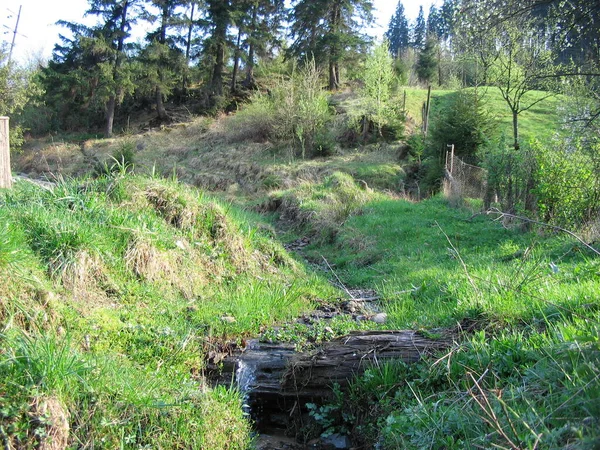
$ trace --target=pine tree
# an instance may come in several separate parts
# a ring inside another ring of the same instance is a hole
[[[443,19],[441,13],[435,6],[436,5],[431,5],[428,15],[426,25],[426,36],[434,38],[438,40],[441,40],[443,33]]]
[[[206,0],[207,10],[207,15],[206,20],[210,34],[210,36],[205,42],[205,51],[211,62],[210,75],[209,90],[212,95],[217,96],[223,95],[223,81],[226,58],[225,56],[227,48],[230,44],[228,33],[229,28],[232,24],[234,8],[233,0]]]
[[[364,45],[368,41],[367,37],[360,32],[361,26],[372,22],[372,12],[373,6],[371,0],[298,0],[294,6],[291,17],[293,21],[291,28],[291,35],[294,40],[288,53],[302,60],[314,56],[319,64],[328,66],[329,78],[329,87],[332,91],[340,86],[340,67],[351,52]]]
[[[107,100],[105,106],[106,115],[105,132],[106,137],[112,136],[115,112],[117,104],[121,101],[124,94],[132,89],[127,68],[126,67],[127,57],[125,53],[125,42],[130,35],[130,31],[138,16],[136,9],[139,0],[89,0],[90,8],[85,15],[98,16],[102,22],[96,29],[97,44],[105,43],[112,54],[111,56],[109,82],[107,86]]]
[[[430,83],[432,80],[438,64],[437,57],[436,41],[432,38],[427,38],[424,48],[420,53],[417,61],[416,70],[419,80],[424,83]]]
[[[389,44],[389,48],[392,55],[397,58],[405,50],[409,47],[410,41],[409,35],[410,31],[407,18],[406,19],[404,7],[401,0],[398,3],[398,4],[394,15],[390,21],[388,30],[385,34]]]
[[[152,90],[155,98],[158,120],[163,121],[170,121],[165,108],[163,97],[169,93],[175,85],[177,78],[177,72],[182,70],[182,55],[180,50],[176,47],[174,38],[168,34],[169,29],[181,23],[181,19],[176,12],[176,8],[184,4],[183,0],[151,0],[151,4],[158,9],[158,14],[149,14],[146,18],[150,23],[159,21],[159,27],[146,36],[149,43],[140,56],[140,60],[144,63],[144,90]]]
[[[235,91],[240,60],[244,49],[248,49],[245,55],[246,71],[244,86],[249,87],[254,85],[254,69],[256,62],[256,58],[267,54],[269,48],[280,45],[280,34],[285,11],[284,0],[238,0],[233,21],[238,29],[237,40],[235,47],[234,63],[231,88]]]
[[[441,19],[441,35],[443,40],[446,40],[453,34],[455,26],[456,18],[456,12],[458,8],[457,4],[457,0],[444,0],[443,4],[439,11]]]
[[[426,39],[426,22],[424,16],[424,11],[422,6],[420,6],[419,13],[417,18],[415,24],[412,35],[412,47],[419,50],[423,49]]]
[[[254,70],[256,63],[256,57],[266,56],[269,48],[281,45],[280,36],[285,10],[284,0],[254,0],[248,17],[247,30],[247,37],[244,43],[248,50],[246,61],[246,75],[244,83],[246,87],[250,87],[254,85]]]

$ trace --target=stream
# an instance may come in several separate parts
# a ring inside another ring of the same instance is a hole
[[[375,291],[346,289],[327,261],[323,258],[326,266],[319,269],[332,272],[339,283],[334,283],[348,295],[349,299],[333,303],[321,302],[316,310],[297,319],[293,325],[296,333],[299,328],[309,331],[306,335],[318,328],[330,334],[332,339],[309,342],[299,348],[293,343],[277,341],[278,332],[286,327],[277,327],[260,337],[246,341],[240,346],[229,344],[208,353],[207,376],[212,384],[230,386],[233,382],[244,396],[244,410],[253,422],[256,434],[255,445],[257,450],[329,450],[354,448],[349,436],[334,434],[325,438],[319,437],[320,427],[308,412],[307,404],[323,405],[333,397],[332,385],[337,384],[344,391],[353,376],[361,373],[368,367],[386,360],[399,359],[414,363],[424,355],[448,347],[454,338],[446,332],[441,333],[442,338],[433,339],[416,331],[353,331],[344,336],[334,337],[334,331],[326,325],[334,318],[343,317],[355,322],[357,330],[376,329],[388,319],[378,306],[379,297]],[[286,250],[300,253],[309,242],[306,237],[286,246]]]
[[[324,438],[319,437],[319,427],[310,415],[306,404],[322,405],[334,396],[331,387],[336,383],[343,391],[353,376],[362,372],[369,366],[391,359],[400,359],[406,362],[417,362],[422,356],[448,347],[454,338],[447,334],[435,339],[412,330],[387,331],[375,330],[371,331],[354,331],[345,335],[298,349],[293,343],[267,341],[259,339],[248,340],[243,347],[230,346],[227,350],[210,352],[207,367],[208,379],[214,384],[231,386],[232,381],[244,395],[244,407],[252,421],[257,434],[256,448],[260,450],[291,449],[310,449],[323,450],[352,448],[350,437],[337,434]],[[356,309],[356,299],[343,303],[342,309],[332,312],[330,306],[323,306],[318,310],[297,320],[302,326],[311,327],[342,314],[349,315],[356,321],[370,320],[376,329],[374,320],[381,313],[365,312],[364,308]]]

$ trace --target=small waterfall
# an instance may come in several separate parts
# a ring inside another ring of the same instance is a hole
[[[250,415],[251,411],[249,399],[250,394],[255,385],[256,377],[255,372],[255,368],[240,358],[237,362],[237,367],[235,373],[235,381],[243,397],[243,410],[246,415]]]

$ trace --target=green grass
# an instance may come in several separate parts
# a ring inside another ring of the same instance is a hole
[[[482,215],[469,220],[468,212],[448,208],[444,200],[434,199],[419,203],[391,200],[370,203],[364,206],[361,214],[351,217],[338,232],[338,241],[327,249],[320,247],[312,254],[315,259],[326,250],[347,282],[354,286],[376,286],[385,294],[392,319],[391,327],[427,327],[449,325],[473,314],[480,314],[510,322],[531,318],[554,309],[552,305],[565,303],[562,299],[568,290],[571,303],[563,305],[577,307],[594,300],[594,293],[597,286],[588,262],[578,257],[580,248],[575,244],[559,237],[547,238],[516,233]],[[587,272],[591,278],[586,279],[573,275]],[[552,272],[551,265],[557,268],[558,273]]]
[[[287,322],[315,306],[315,300],[340,298],[341,293],[289,256],[277,241],[273,226],[257,215],[233,205],[247,204],[264,211],[285,230],[285,240],[310,235],[314,244],[304,250],[311,261],[321,264],[324,256],[348,287],[376,288],[389,319],[383,328],[412,328],[437,338],[452,330],[456,343],[450,351],[410,366],[398,363],[376,365],[355,379],[349,392],[337,394],[332,404],[314,408],[327,432],[350,432],[358,445],[386,448],[596,448],[600,426],[599,319],[600,264],[597,258],[568,237],[539,229],[525,234],[466,209],[452,209],[441,197],[414,204],[380,191],[401,189],[405,176],[395,143],[369,145],[322,158],[289,160],[289,151],[281,144],[248,141],[243,122],[204,119],[160,133],[89,143],[100,160],[128,145],[137,170],[153,177],[136,177],[118,170],[96,180],[82,179],[61,183],[52,193],[23,183],[0,197],[0,267],[4,279],[0,287],[0,436],[16,448],[36,448],[53,435],[58,439],[61,413],[70,421],[70,446],[110,448],[248,448],[249,424],[242,412],[239,392],[206,387],[202,374],[205,353],[225,343],[261,333],[264,329]],[[265,333],[264,339],[284,339],[303,347],[351,331],[355,323],[342,318],[306,330],[291,323]],[[94,163],[74,145],[51,148],[44,156],[23,154],[20,160],[40,173],[63,165],[71,174],[93,169]],[[551,138],[558,129],[560,97],[549,98],[521,116],[522,140]],[[498,92],[489,88],[484,101],[499,122],[496,133],[511,136],[511,116]],[[427,91],[407,88],[407,110],[418,121]],[[451,99],[453,91],[433,91],[433,115]],[[221,192],[218,198],[175,182],[174,178]],[[532,91],[533,100],[545,94]],[[171,180],[155,179],[157,173]]]
[[[451,449],[490,447],[537,448],[594,448],[600,441],[597,431],[600,420],[600,339],[600,260],[570,237],[536,231],[527,233],[507,228],[485,216],[472,216],[472,210],[450,208],[443,198],[435,198],[418,203],[396,200],[371,201],[362,206],[361,213],[347,218],[331,244],[306,250],[316,262],[323,254],[336,268],[336,272],[347,286],[375,287],[382,296],[382,306],[388,314],[387,329],[421,329],[431,336],[441,336],[439,329],[463,329],[462,343],[433,358],[427,358],[417,365],[378,365],[355,380],[351,390],[326,407],[328,432],[346,430],[367,446],[379,442],[382,448]]]
[[[565,96],[557,95],[543,100],[528,110],[522,112],[519,116],[520,137],[524,143],[534,139],[544,142],[553,138],[556,133],[560,133],[560,126],[559,107]],[[487,109],[493,118],[498,121],[497,136],[503,134],[512,139],[512,114],[508,106],[497,88],[484,87],[479,89]],[[406,108],[409,116],[413,118],[419,126],[422,122],[421,108],[427,97],[427,90],[412,88],[400,88],[399,95],[406,89],[407,95]],[[442,109],[456,91],[446,90],[432,90],[432,104],[430,114],[433,118],[437,109]],[[531,91],[524,96],[522,103],[526,105],[539,100],[546,96],[548,92],[538,91]]]
[[[333,298],[339,294],[325,281],[304,270],[272,238],[268,226],[258,221],[258,217],[175,182],[114,173],[108,177],[62,182],[50,192],[27,183],[18,183],[12,191],[2,192],[0,214],[4,224],[0,236],[0,267],[3,277],[0,312],[0,430],[4,441],[19,448],[33,448],[54,439],[76,447],[125,448],[248,448],[250,423],[243,414],[239,392],[207,388],[202,375],[205,355],[216,345],[254,335],[266,327],[292,319],[312,308],[315,298]],[[69,432],[58,426],[66,421]]]

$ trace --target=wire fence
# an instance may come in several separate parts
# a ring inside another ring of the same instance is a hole
[[[455,156],[453,149],[447,152],[446,156],[445,173],[443,185],[444,194],[447,198],[454,199],[460,199],[469,198],[485,200],[488,194],[487,181],[487,170],[482,168],[465,163],[459,158]]]

